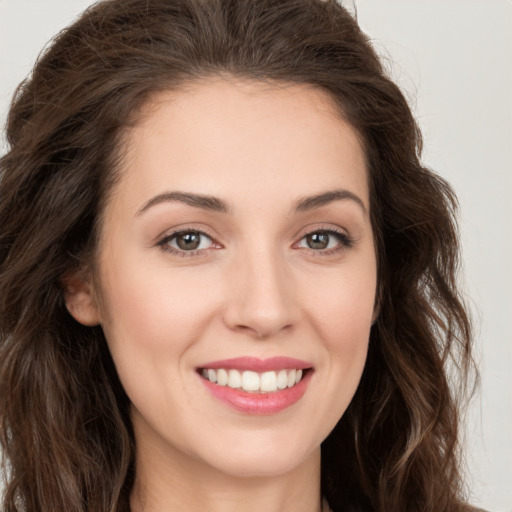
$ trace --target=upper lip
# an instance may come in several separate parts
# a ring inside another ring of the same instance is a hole
[[[247,356],[209,362],[202,365],[198,368],[215,369],[229,369],[246,370],[258,372],[286,369],[307,369],[312,367],[311,363],[303,360],[282,356],[274,357],[265,359],[261,359],[254,357],[247,357]]]

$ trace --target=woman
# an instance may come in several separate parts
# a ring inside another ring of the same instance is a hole
[[[1,347],[0,379],[1,443],[8,466],[4,510],[134,511],[170,510],[363,511],[466,511],[459,474],[457,435],[458,406],[471,360],[471,327],[455,283],[458,258],[454,195],[446,182],[420,165],[421,136],[401,91],[386,77],[374,52],[352,17],[334,1],[190,0],[111,0],[95,5],[58,37],[17,92],[6,129],[10,151],[1,159],[0,231]],[[445,366],[453,360],[460,371],[460,389],[450,386]]]

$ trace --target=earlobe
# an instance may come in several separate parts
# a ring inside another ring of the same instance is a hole
[[[85,277],[79,273],[65,276],[62,279],[64,298],[67,310],[76,321],[86,326],[95,326],[101,323],[98,305],[93,286],[89,277]]]

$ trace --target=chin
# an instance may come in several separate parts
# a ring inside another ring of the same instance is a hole
[[[309,451],[297,449],[297,445],[288,447],[284,446],[280,447],[270,444],[262,447],[260,443],[256,442],[252,445],[241,449],[225,450],[220,455],[216,454],[210,458],[209,465],[224,474],[235,477],[242,477],[265,478],[276,477],[294,472],[307,462],[316,457],[320,458],[320,446]]]

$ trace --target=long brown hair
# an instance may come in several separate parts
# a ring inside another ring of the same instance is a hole
[[[459,405],[471,359],[471,326],[457,287],[458,241],[455,219],[456,199],[447,183],[420,163],[421,135],[401,90],[388,78],[374,50],[352,16],[334,0],[106,0],[87,10],[72,26],[62,32],[40,58],[30,77],[18,87],[9,115],[7,129],[8,152],[0,161],[0,442],[3,449],[6,482],[3,512],[29,511],[101,512],[126,509],[134,475],[134,439],[129,417],[129,401],[122,388],[100,327],[82,327],[67,314],[60,281],[67,273],[92,266],[103,206],[114,184],[120,161],[123,128],[137,122],[137,113],[155,92],[177,88],[190,81],[224,73],[253,80],[308,84],[329,93],[339,107],[339,114],[361,134],[368,165],[372,224],[378,251],[380,315],[372,328],[368,358],[361,382],[351,405],[322,446],[322,490],[334,511],[435,512],[463,510],[458,457]]]

